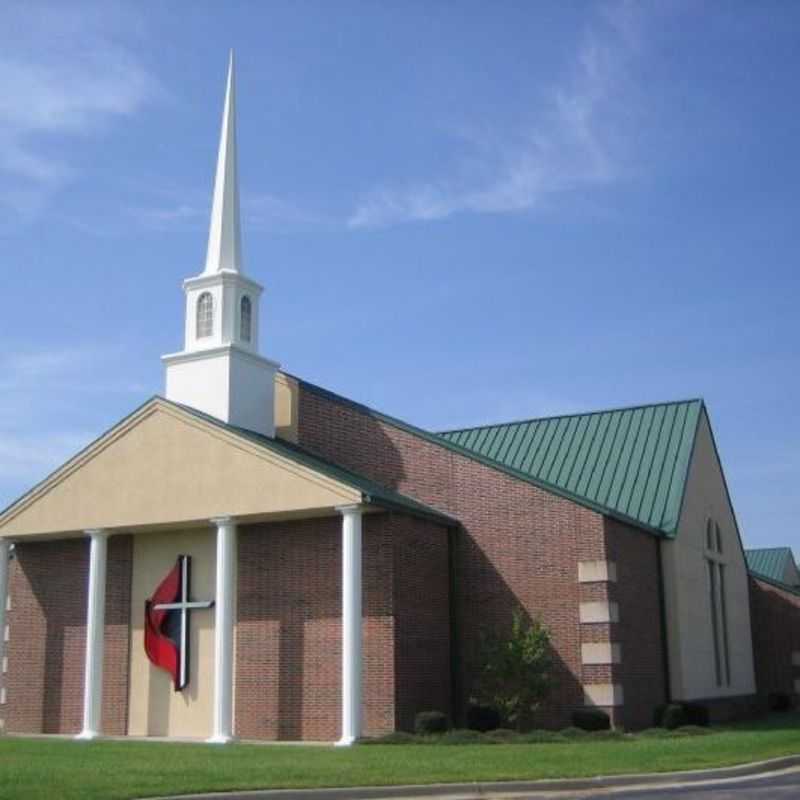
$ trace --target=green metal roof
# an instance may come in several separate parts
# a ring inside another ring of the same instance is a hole
[[[305,389],[425,440],[599,512],[615,517],[659,535],[673,536],[676,532],[694,440],[703,405],[700,399],[533,420],[437,433],[430,432],[290,374]],[[543,444],[545,432],[547,452],[533,453],[531,460],[524,457],[536,443]],[[562,454],[563,443],[570,432],[578,450]],[[560,422],[562,427],[541,428],[542,439],[535,440],[533,426]],[[614,491],[621,481],[622,491]],[[527,427],[530,436],[520,429]],[[550,480],[555,475],[559,482]]]
[[[788,547],[776,547],[774,548],[751,549],[745,550],[748,569],[752,572],[783,584],[788,564],[796,567],[792,550]]]
[[[547,486],[555,487],[561,493],[671,537],[676,533],[695,436],[703,405],[700,399],[691,400],[547,418],[443,432],[439,434],[443,439],[480,455]]]

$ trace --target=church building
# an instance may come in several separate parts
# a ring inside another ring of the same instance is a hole
[[[186,279],[184,349],[165,356],[165,395],[149,399],[0,514],[0,720],[7,733],[178,737],[205,740],[304,740],[350,744],[359,738],[410,728],[419,711],[440,710],[461,725],[480,670],[482,632],[508,630],[515,609],[550,628],[553,647],[553,690],[536,718],[538,726],[564,727],[577,707],[594,706],[607,710],[616,726],[650,727],[655,706],[669,700],[702,700],[720,717],[766,705],[769,695],[800,692],[800,587],[748,567],[706,406],[698,399],[437,432],[417,427],[308,382],[258,351],[262,288],[242,263],[237,165],[233,60],[228,74],[206,261],[201,274]]]

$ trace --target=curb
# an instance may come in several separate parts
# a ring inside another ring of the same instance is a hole
[[[632,774],[576,779],[551,779],[528,781],[482,782],[415,785],[311,789],[247,790],[152,797],[144,800],[385,800],[413,798],[447,798],[463,800],[501,795],[510,796],[534,792],[588,791],[635,787],[649,789],[668,786],[678,782],[682,785],[694,783],[759,776],[800,766],[800,754],[729,767],[699,770],[658,773]]]

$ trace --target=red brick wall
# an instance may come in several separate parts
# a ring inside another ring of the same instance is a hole
[[[757,691],[763,701],[772,692],[795,694],[794,681],[800,678],[800,665],[792,665],[792,653],[800,651],[800,596],[783,590],[778,587],[751,577],[750,582],[751,618]]]
[[[537,724],[555,726],[568,724],[570,711],[583,703],[582,680],[602,680],[604,667],[582,674],[580,641],[608,641],[610,625],[581,626],[578,617],[579,601],[607,597],[608,587],[598,584],[578,585],[577,562],[607,558],[606,531],[603,516],[388,424],[355,407],[331,399],[301,386],[299,401],[299,443],[322,456],[449,513],[462,523],[454,548],[456,624],[459,636],[455,645],[461,708],[473,689],[480,657],[479,646],[481,628],[501,629],[510,624],[512,607],[519,605],[529,617],[540,617],[554,632],[555,684],[548,706],[539,715]],[[658,579],[653,560],[643,557],[640,580],[656,588]],[[631,680],[642,681],[638,676],[645,666],[637,664],[631,671]],[[653,547],[651,538],[640,533],[642,548]],[[659,624],[657,615],[651,620],[654,627]],[[633,698],[642,690],[632,687]]]
[[[8,731],[22,733],[77,733],[81,730],[88,570],[88,539],[71,539],[59,541],[17,544],[10,572],[11,609],[8,615],[10,639],[6,646],[8,672],[6,676],[7,704],[0,711]],[[103,703],[103,730],[110,734],[125,734],[127,726],[130,599],[132,555],[131,536],[115,536],[109,540],[107,581]]]
[[[407,525],[405,517],[396,517],[390,531],[394,548],[395,658],[394,663],[396,726],[404,730],[413,730],[415,716],[419,711],[436,710],[450,714],[450,639],[448,541],[446,532],[437,524],[413,519],[413,525]]]
[[[341,730],[341,517],[291,521],[243,527],[239,539],[239,582],[236,674],[236,732],[240,738],[325,741],[338,739]],[[430,574],[443,567],[444,573],[435,575],[437,585],[444,585],[444,608],[447,602],[446,533],[437,526],[400,514],[368,514],[363,523],[363,631],[364,735],[376,735],[396,729],[398,718],[407,719],[409,712],[403,702],[395,703],[395,664],[400,681],[408,681],[408,666],[417,655],[396,647],[398,629],[407,633],[408,609],[413,602],[402,571],[420,557],[407,554],[414,545],[431,555]],[[446,666],[446,614],[431,608],[427,618],[417,620],[416,642],[432,644],[431,664]],[[414,697],[435,697],[443,678],[414,676]],[[442,590],[428,593],[432,602],[440,602]],[[441,556],[434,539],[444,542],[444,560]]]
[[[611,669],[612,682],[621,684],[624,688],[624,707],[617,716],[616,722],[629,729],[652,727],[654,707],[666,701],[665,650],[662,627],[662,603],[659,586],[659,540],[623,523],[606,518],[608,558],[617,564],[617,582],[609,585],[610,598],[619,604],[620,622],[610,625],[610,640],[621,643],[622,661]]]

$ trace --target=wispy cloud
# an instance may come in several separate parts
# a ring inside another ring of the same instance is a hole
[[[541,108],[532,109],[538,122],[527,130],[509,135],[495,134],[493,144],[464,151],[465,174],[445,176],[399,188],[379,188],[369,192],[359,203],[347,221],[350,228],[373,228],[414,221],[439,220],[458,213],[507,213],[536,209],[560,194],[610,184],[622,178],[627,170],[624,139],[631,120],[629,65],[641,48],[641,24],[638,9],[628,2],[607,6],[586,33],[561,85],[551,87]]]
[[[242,225],[249,231],[257,231],[277,234],[301,232],[322,227],[337,226],[341,227],[341,223],[303,208],[274,194],[243,192],[241,198]],[[202,193],[197,190],[170,190],[161,194],[172,194],[171,198],[163,197],[151,206],[139,206],[128,208],[125,216],[143,230],[166,232],[170,231],[205,230],[209,224],[211,193],[209,189],[205,203]],[[188,198],[188,202],[180,202],[179,197]],[[130,230],[127,225],[116,230]]]
[[[0,192],[0,208],[13,215],[27,217],[34,215],[60,187],[76,175],[81,167],[59,153],[61,137],[84,137],[97,133],[110,119],[132,115],[159,91],[158,83],[124,41],[137,26],[136,21],[122,6],[107,4],[86,7],[70,4],[34,5],[27,3],[6,3],[3,9],[3,22],[0,28],[0,172],[4,175]]]

